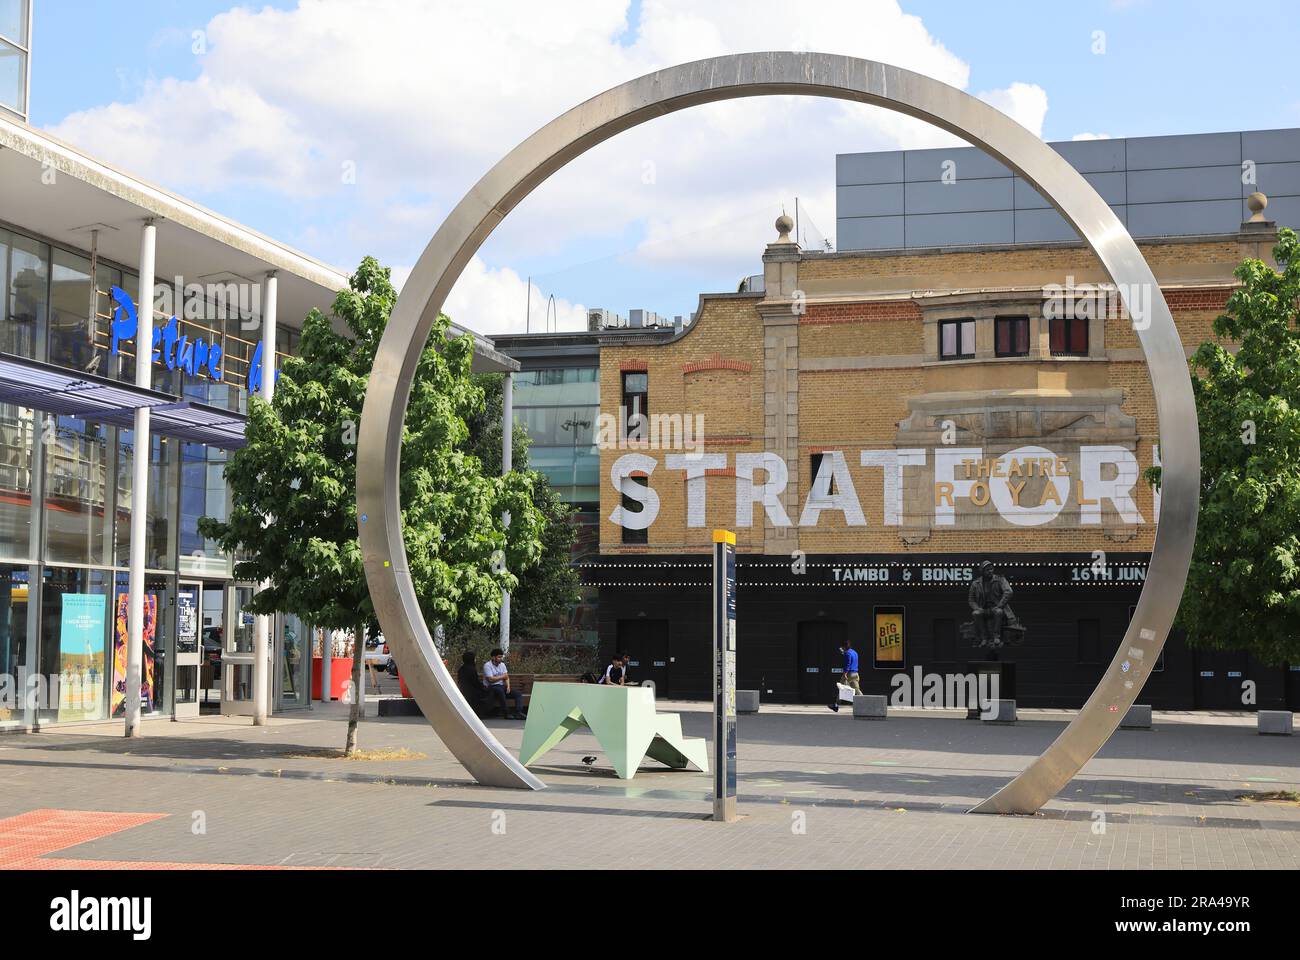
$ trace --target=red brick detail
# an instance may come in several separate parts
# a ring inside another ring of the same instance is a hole
[[[729,468],[724,468],[706,469],[705,474],[706,477],[730,477],[734,478],[736,474],[734,466]]]
[[[921,311],[916,302],[910,299],[848,303],[811,303],[806,306],[806,311],[799,319],[799,324],[820,325],[850,323],[866,323],[885,320],[921,320]]]
[[[751,443],[754,439],[748,435],[720,436],[710,436],[706,434],[703,440],[704,446],[719,445],[738,445]]]
[[[622,361],[619,366],[620,372],[648,372],[648,361],[637,359],[629,359],[631,360]]]
[[[1207,287],[1209,288],[1166,290],[1162,291],[1166,301],[1171,310],[1195,311],[1210,310],[1220,311],[1224,309],[1228,298],[1235,288],[1231,287]]]
[[[723,359],[719,353],[715,353],[707,360],[683,364],[683,373],[687,374],[713,370],[730,370],[748,373],[752,371],[752,364],[741,360]]]

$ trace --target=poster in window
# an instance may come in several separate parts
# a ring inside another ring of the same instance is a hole
[[[198,600],[198,589],[184,589],[178,590],[176,603],[177,613],[177,652],[189,653],[197,651],[199,638],[197,604]]]
[[[117,600],[114,636],[112,701],[111,717],[125,716],[128,621],[128,593],[119,593]],[[155,674],[157,597],[153,594],[145,594],[143,606],[143,629],[142,680],[139,692],[143,712],[153,712],[158,708],[155,701],[156,679]]]
[[[899,668],[904,665],[905,628],[903,607],[874,607],[874,641],[873,648],[874,668],[879,669]]]
[[[104,634],[107,600],[103,595],[64,593],[61,599],[60,634],[59,642],[60,660],[58,718],[59,722],[100,719],[105,681]]]

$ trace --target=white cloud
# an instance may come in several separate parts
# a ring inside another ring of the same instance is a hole
[[[1106,140],[1111,139],[1111,134],[1084,132],[1073,135],[1071,141],[1083,141]]]
[[[72,114],[54,128],[56,134],[184,194],[255,188],[270,191],[304,211],[295,239],[347,269],[367,252],[396,263],[411,263],[455,202],[510,148],[564,110],[620,82],[683,61],[750,50],[809,49],[891,62],[965,89],[970,68],[893,0],[829,0],[802,6],[779,0],[645,0],[629,43],[626,0],[481,0],[473,4],[370,0],[302,0],[294,10],[233,8],[206,25],[207,50],[197,79],[150,82],[134,100]],[[700,107],[644,124],[578,158],[526,199],[498,230],[453,292],[446,309],[460,322],[486,332],[523,327],[524,280],[503,265],[542,256],[564,275],[564,324],[582,327],[583,273],[565,268],[624,250],[640,270],[715,269],[718,290],[755,271],[781,205],[803,197],[825,231],[834,232],[834,155],[838,152],[947,145],[956,139],[909,117],[858,104],[799,98],[762,98]],[[1040,86],[1020,82],[978,95],[1040,134],[1048,98]],[[356,185],[340,182],[346,164],[355,164]],[[646,303],[648,308],[680,313],[681,305]]]
[[[469,263],[449,296],[443,311],[464,327],[489,335],[505,333],[539,332],[547,330],[581,330],[586,328],[586,307],[558,297],[551,303],[549,292],[530,282],[508,267],[491,268],[477,255]],[[409,268],[402,276],[409,275]]]
[[[1004,89],[981,92],[978,97],[1009,116],[1041,138],[1043,124],[1048,107],[1047,93],[1039,85],[1016,82]]]

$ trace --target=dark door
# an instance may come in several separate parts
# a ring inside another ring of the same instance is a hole
[[[671,694],[671,671],[673,660],[670,651],[668,620],[635,619],[618,621],[618,648],[629,656],[628,677],[630,682],[638,684],[648,680],[654,684],[657,699],[667,699]]]
[[[798,687],[801,703],[831,703],[835,695],[835,683],[842,669],[843,659],[839,649],[847,636],[847,624],[837,621],[802,621],[798,624],[797,651]]]
[[[1196,708],[1210,710],[1242,710],[1251,707],[1243,702],[1243,681],[1249,678],[1247,672],[1247,655],[1241,651],[1224,651],[1200,650],[1196,653],[1197,674],[1196,685]]]

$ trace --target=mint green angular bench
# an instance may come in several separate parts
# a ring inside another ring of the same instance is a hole
[[[528,767],[580,727],[589,727],[621,779],[631,779],[646,756],[675,769],[683,769],[692,764],[707,773],[707,744],[704,738],[683,736],[678,713],[656,713],[654,691],[649,687],[629,687],[593,684],[538,682],[533,685],[520,755],[520,762]]]

